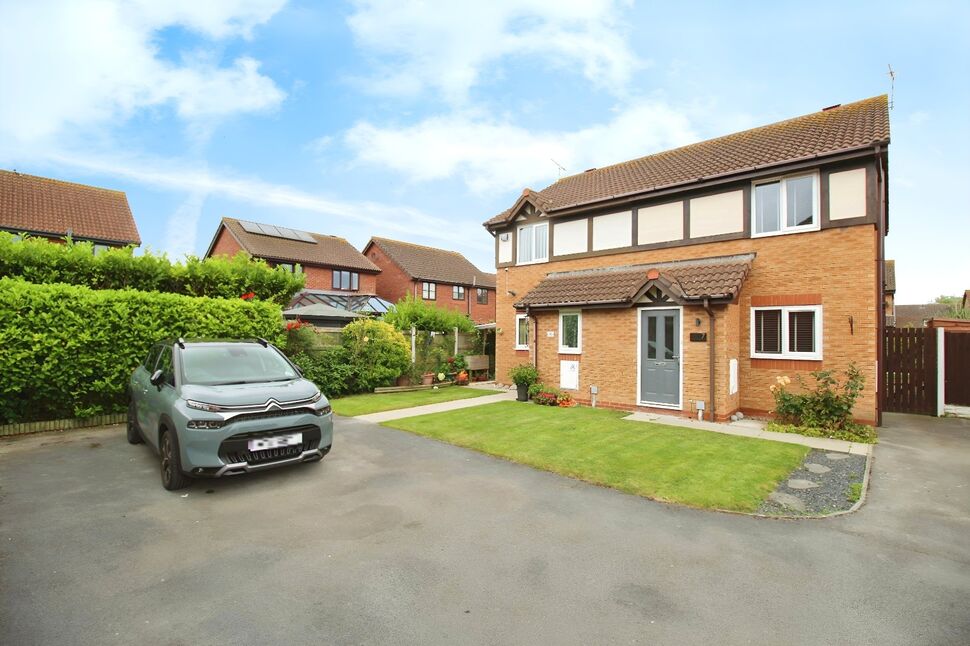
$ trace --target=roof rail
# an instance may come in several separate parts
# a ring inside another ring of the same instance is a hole
[[[264,347],[268,347],[269,344],[268,341],[263,338],[256,338],[257,342],[261,344]]]
[[[176,342],[180,349],[184,349],[185,347],[185,342],[184,338],[180,337],[179,337]]]

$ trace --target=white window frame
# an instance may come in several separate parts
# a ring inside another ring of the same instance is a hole
[[[422,283],[422,300],[436,300],[436,282],[424,281]]]
[[[524,314],[517,314],[515,317],[514,344],[514,350],[530,350],[529,342],[529,338],[531,331],[531,324],[528,315]],[[519,342],[519,323],[522,319],[526,320],[527,329],[526,334],[526,342],[523,346]]]
[[[582,354],[582,312],[579,310],[561,310],[559,313],[559,331],[558,335],[559,341],[559,346],[558,350],[560,354]],[[575,315],[577,318],[577,346],[573,348],[563,345],[563,316]]]
[[[766,237],[810,231],[820,231],[820,174],[816,171],[807,173],[799,173],[760,179],[752,183],[751,190],[750,211],[751,233],[752,238]],[[787,226],[787,195],[786,191],[787,181],[809,176],[813,178],[813,214],[812,223],[808,225],[792,226]],[[780,230],[758,233],[756,225],[757,203],[757,186],[779,182],[779,200]]]
[[[752,307],[750,311],[750,358],[765,359],[808,360],[821,360],[823,356],[823,309],[821,305],[806,305],[802,306],[766,306]],[[756,351],[756,341],[755,312],[767,310],[781,310],[781,353],[765,353]],[[804,352],[793,352],[789,350],[789,312],[815,312],[814,346],[816,351],[810,353]]]
[[[549,256],[549,225],[548,221],[529,225],[524,225],[517,227],[516,238],[516,265],[522,265],[536,264],[548,262]],[[543,257],[539,258],[534,257],[533,259],[526,261],[522,261],[520,252],[521,246],[521,232],[525,229],[532,229],[532,238],[533,254],[535,251],[535,230],[539,228],[544,228],[546,232],[546,243]]]

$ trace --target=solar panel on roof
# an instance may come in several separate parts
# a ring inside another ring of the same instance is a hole
[[[246,221],[239,221],[244,230],[250,233],[258,234],[262,233],[260,229],[258,224]]]
[[[279,226],[243,221],[238,221],[246,232],[256,234],[297,241],[302,241],[316,244],[317,242],[311,235],[306,232]]]

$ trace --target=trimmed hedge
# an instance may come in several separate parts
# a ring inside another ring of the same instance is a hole
[[[304,276],[268,266],[265,262],[242,252],[231,258],[219,257],[204,259],[189,255],[184,262],[173,263],[167,257],[148,254],[134,256],[132,247],[108,249],[95,255],[92,243],[70,241],[60,244],[36,237],[26,237],[21,240],[8,232],[0,232],[0,277],[18,277],[33,283],[63,283],[81,285],[96,289],[129,289],[221,298],[236,298],[251,292],[256,298],[286,304],[304,285]]]
[[[143,361],[153,342],[178,337],[266,338],[275,344],[283,339],[281,307],[271,302],[211,298],[129,290],[93,290],[86,287],[58,284],[39,285],[9,278],[0,279],[0,423],[87,416],[125,411],[127,383],[133,368]]]

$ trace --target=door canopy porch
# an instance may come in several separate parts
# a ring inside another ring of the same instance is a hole
[[[727,303],[735,300],[756,256],[751,253],[681,261],[621,266],[575,271],[550,273],[514,305],[518,309],[556,309],[568,307],[631,307],[645,299],[650,302],[676,304]]]

